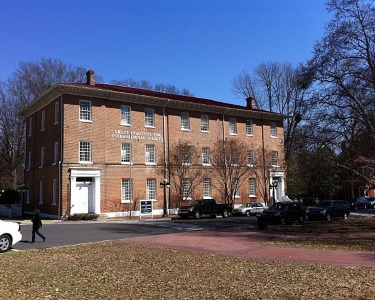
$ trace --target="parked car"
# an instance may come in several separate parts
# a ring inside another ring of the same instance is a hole
[[[369,206],[368,199],[367,199],[363,197],[360,197],[356,199],[356,209],[367,209]]]
[[[253,202],[251,203],[247,203],[240,206],[234,209],[233,209],[232,213],[233,215],[237,215],[248,216],[255,215],[258,213],[262,213],[265,208],[263,204],[257,202]]]
[[[321,200],[317,205],[307,208],[307,212],[306,215],[309,220],[320,219],[324,219],[329,221],[334,218],[340,218],[347,219],[350,213],[350,209],[348,204],[346,201],[338,200]]]
[[[350,210],[355,210],[357,209],[356,204],[356,199],[350,199],[346,201],[348,205]]]
[[[297,222],[302,223],[305,221],[306,213],[306,207],[301,203],[290,201],[286,202],[278,202],[272,205],[268,209],[264,209],[263,214],[257,214],[258,226],[259,229],[265,229],[268,225],[275,224],[279,224],[283,225],[287,223]]]
[[[371,197],[373,198],[367,198],[368,202],[369,208],[375,208],[375,197]]]
[[[0,219],[0,253],[2,253],[8,251],[11,247],[17,243],[22,240],[22,235],[20,231],[20,224],[15,222],[9,222],[1,221]]]
[[[220,214],[222,217],[227,218],[232,211],[232,204],[223,204],[217,203],[215,199],[201,199],[193,201],[190,205],[181,206],[178,210],[178,215],[182,218],[188,218],[190,215],[197,219],[201,218],[202,215],[208,215],[211,217],[215,217]]]

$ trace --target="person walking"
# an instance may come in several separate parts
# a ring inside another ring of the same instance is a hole
[[[31,243],[34,243],[35,241],[35,234],[36,234],[42,238],[44,243],[46,240],[45,236],[41,233],[40,234],[39,229],[43,227],[41,219],[39,213],[40,215],[40,211],[37,209],[34,210],[34,215],[32,218],[32,239]]]

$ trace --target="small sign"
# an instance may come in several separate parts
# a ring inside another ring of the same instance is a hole
[[[140,213],[143,214],[152,214],[152,201],[150,200],[141,200],[140,203]]]

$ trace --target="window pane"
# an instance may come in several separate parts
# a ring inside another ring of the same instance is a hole
[[[130,179],[122,179],[121,186],[121,201],[122,203],[126,202],[130,202],[131,200],[131,183]]]
[[[131,118],[131,113],[130,115],[131,110],[129,106],[121,105],[121,125],[131,125],[131,121],[130,116]]]
[[[256,180],[254,178],[250,178],[249,181],[249,195],[252,196],[256,196]]]
[[[181,113],[181,129],[185,130],[189,130],[190,128],[189,114],[187,113]]]
[[[207,115],[202,115],[201,118],[201,131],[209,131],[209,119]]]
[[[55,142],[54,145],[54,164],[57,164],[58,162],[58,155],[59,151],[57,150],[59,150],[58,146],[58,142]]]
[[[154,117],[154,110],[152,109],[145,109],[145,126],[148,127],[153,127],[155,126]]]
[[[156,200],[156,179],[147,179],[146,184],[146,200]]]
[[[208,178],[204,178],[203,181],[203,197],[207,197],[207,198],[211,197],[211,179]]]
[[[247,150],[247,158],[248,164],[249,166],[253,166],[254,164],[254,154],[253,150]]]
[[[273,137],[277,137],[277,130],[276,125],[275,123],[271,123],[270,125],[271,131],[271,136]]]
[[[278,166],[278,152],[276,151],[272,151],[272,165],[274,166]]]
[[[83,162],[91,162],[91,142],[80,142],[80,147],[79,160]]]
[[[229,133],[232,134],[237,134],[236,119],[229,119]]]
[[[80,109],[80,116],[79,114],[80,120],[91,120],[91,101],[87,101],[81,100],[79,101]]]
[[[233,188],[232,189],[235,197],[239,197],[240,195],[239,185],[239,181],[238,178],[234,178],[233,181],[232,186],[233,184]]]
[[[146,157],[146,164],[154,164],[156,162],[155,157],[155,145],[146,145],[145,155]]]
[[[246,123],[246,135],[253,135],[253,124],[251,120],[247,120]]]
[[[184,199],[191,198],[191,179],[183,179],[183,197]]]
[[[128,143],[123,143],[121,147],[121,162],[124,163],[130,163],[131,161],[131,145]]]
[[[210,163],[210,148],[202,148],[202,164],[205,165],[209,165]]]

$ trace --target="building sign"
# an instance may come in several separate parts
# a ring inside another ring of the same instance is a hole
[[[119,129],[121,130],[116,130],[112,133],[112,137],[114,138],[128,140],[151,141],[163,141],[163,138],[161,133],[153,133],[141,131],[131,131],[125,130]]]
[[[148,200],[141,200],[140,203],[140,209],[141,207],[140,213],[143,214],[152,214],[152,201]]]

